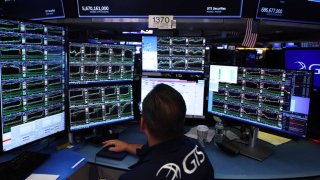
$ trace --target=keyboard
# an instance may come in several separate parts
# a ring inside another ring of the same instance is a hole
[[[129,153],[125,152],[117,152],[109,151],[108,148],[103,148],[95,155],[98,157],[106,158],[108,159],[121,160],[125,158],[125,156]]]
[[[29,151],[25,151],[20,154],[11,160],[8,161],[0,164],[0,179],[20,180],[23,179],[27,178],[33,171],[47,160],[50,158],[50,154]]]

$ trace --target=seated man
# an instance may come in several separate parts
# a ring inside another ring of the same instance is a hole
[[[104,146],[113,146],[108,149],[115,152],[126,151],[133,154],[137,154],[140,158],[138,162],[130,168],[132,169],[121,176],[120,179],[138,180],[147,179],[145,180],[156,179],[166,179],[173,180],[177,179],[188,180],[207,180],[214,178],[214,171],[209,159],[202,148],[197,142],[197,141],[184,136],[184,126],[186,111],[186,106],[182,95],[173,88],[164,84],[158,84],[145,98],[142,105],[142,116],[140,122],[140,129],[143,131],[147,138],[148,143],[146,145],[136,144],[131,144],[118,140],[111,140],[103,142]]]

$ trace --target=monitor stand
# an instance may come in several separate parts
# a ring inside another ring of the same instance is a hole
[[[244,155],[257,160],[262,161],[268,157],[272,154],[272,149],[269,148],[263,145],[261,141],[259,141],[258,136],[258,134],[259,128],[252,126],[251,125],[249,136],[249,144],[236,144],[238,145],[240,150],[240,154]]]
[[[93,131],[93,133],[91,137],[86,139],[87,142],[93,145],[97,146],[101,146],[102,144],[102,142],[112,139],[118,139],[118,133],[113,133],[112,131],[105,128],[94,128]]]

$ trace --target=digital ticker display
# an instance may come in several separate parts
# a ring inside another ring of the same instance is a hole
[[[197,1],[195,0],[178,0],[174,1],[166,0],[159,1],[141,0],[122,0],[120,4],[118,0],[109,0],[105,1],[97,0],[77,0],[78,8],[78,13],[79,17],[146,17],[149,15],[161,14],[162,15],[173,15],[177,17],[201,17],[205,16],[210,17],[223,17],[228,18],[241,17],[242,12],[242,8],[243,0],[230,0],[226,1],[222,0],[214,0],[216,1],[208,0]]]
[[[265,19],[285,21],[300,22],[316,23],[320,23],[320,1],[318,0],[260,0],[257,12],[257,19]]]
[[[5,1],[0,1],[0,16],[3,16],[16,18],[31,19],[35,20],[40,19],[66,18],[65,17],[65,16],[63,4],[62,0],[52,0],[48,1],[44,0],[39,1],[37,0],[27,0],[29,1],[21,0],[3,0]]]

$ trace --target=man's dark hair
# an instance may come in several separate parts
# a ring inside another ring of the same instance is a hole
[[[184,100],[181,94],[169,85],[159,84],[154,87],[154,89],[148,93],[143,102],[142,107],[142,115],[143,117],[149,132],[153,137],[161,141],[163,141],[179,136],[183,135],[185,118],[186,112],[186,105]]]

